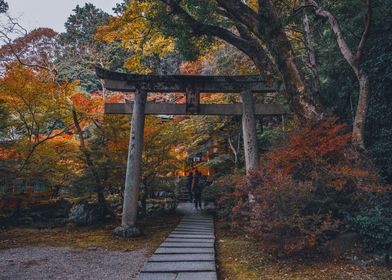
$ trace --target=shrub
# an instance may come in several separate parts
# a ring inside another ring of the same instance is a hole
[[[216,185],[210,184],[212,185],[206,186],[203,190],[202,195],[202,199],[204,203],[209,204],[211,203],[215,205],[219,197],[219,195],[221,191]]]
[[[254,238],[272,242],[281,253],[288,254],[299,252],[306,249],[315,249],[324,242],[335,237],[339,231],[345,229],[342,222],[346,214],[356,215],[364,208],[368,206],[369,195],[373,192],[378,190],[377,177],[373,167],[365,157],[349,147],[350,134],[344,133],[345,126],[337,123],[336,119],[325,119],[316,125],[306,127],[290,135],[286,142],[279,148],[267,153],[262,161],[261,170],[251,176],[243,178],[230,197],[234,199],[235,205],[232,212],[233,224],[236,229],[243,230]]]
[[[218,196],[216,199],[216,205],[218,217],[223,220],[229,221],[231,220],[232,210],[235,204],[235,199],[233,196],[235,190],[235,186],[242,176],[237,174],[233,175],[227,175],[219,177],[215,179],[213,184],[215,188],[216,186]]]
[[[366,251],[371,252],[381,252],[385,253],[387,262],[389,261],[389,257],[392,245],[392,208],[373,208],[368,211],[349,220],[352,225],[354,230],[356,231],[364,237],[364,247]]]
[[[314,186],[309,182],[303,182],[295,180],[290,176],[278,170],[274,173],[269,173],[266,169],[243,180],[238,186],[235,194],[236,200],[236,205],[233,210],[233,225],[235,229],[245,230],[247,234],[258,240],[263,240],[268,242],[275,249],[281,253],[286,254],[296,253],[305,249],[315,249],[318,244],[324,241],[326,235],[332,231],[336,231],[339,225],[339,221],[333,220],[330,213],[314,213],[307,210],[307,206],[312,202],[313,198]]]

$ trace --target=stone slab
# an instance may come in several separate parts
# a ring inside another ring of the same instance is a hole
[[[215,272],[193,272],[191,273],[142,273],[138,276],[137,280],[217,280],[217,277]]]
[[[188,242],[205,243],[213,243],[216,241],[212,238],[208,239],[204,239],[188,238],[170,238],[170,237],[166,239],[165,242]]]
[[[161,247],[157,249],[155,253],[158,254],[182,254],[186,253],[187,254],[200,253],[204,253],[213,254],[214,252],[214,248],[169,248]]]
[[[136,280],[176,280],[178,275],[177,273],[146,273],[142,272],[137,276]]]
[[[190,233],[194,233],[199,234],[197,233],[206,234],[213,234],[214,231],[213,230],[209,230],[205,229],[207,230],[193,229],[176,229],[172,232],[174,233],[179,232]]]
[[[214,230],[210,229],[211,230],[207,229],[194,229],[178,228],[180,229],[175,229],[173,232],[173,233],[176,232],[194,233],[199,233],[199,232],[203,234],[205,233],[212,234],[214,233]]]
[[[175,242],[163,242],[160,247],[171,248],[213,248],[215,244],[211,243],[200,243],[182,242],[179,243]]]
[[[213,226],[201,225],[184,224],[183,224],[181,224],[177,226],[177,228],[182,227],[189,228],[193,228],[208,229],[214,229],[214,227]]]
[[[213,221],[198,221],[194,220],[196,221],[182,221],[181,220],[180,225],[183,224],[190,224],[205,225],[213,225]]]
[[[190,224],[205,225],[213,225],[213,221],[182,221],[181,220],[180,225],[183,224]]]
[[[188,219],[184,218],[179,222],[183,222],[185,223],[189,222],[202,223],[213,223],[213,219]]]
[[[193,226],[208,227],[213,227],[213,224],[211,223],[199,223],[191,222],[188,222],[184,223],[179,223],[179,226],[187,225],[188,226]]]
[[[186,215],[178,225],[176,229],[171,233],[156,251],[145,266],[142,273],[137,278],[137,280],[217,280],[214,245],[215,241],[214,228],[214,220],[209,216],[200,215],[200,213],[192,213],[192,204],[183,206]]]
[[[179,261],[175,262],[149,262],[144,266],[143,272],[183,272],[204,271],[202,272],[211,271],[215,271],[215,262],[213,261],[201,262],[184,262]]]
[[[211,234],[191,234],[177,233],[173,233],[169,235],[169,238],[187,238],[204,239],[208,239],[215,238],[215,236]]]
[[[176,279],[177,280],[217,280],[217,276],[216,272],[198,272],[196,273],[179,273]]]
[[[213,221],[213,218],[209,217],[192,216],[186,216],[181,220],[184,221],[190,221],[188,220],[197,221]]]
[[[215,261],[215,254],[155,254],[150,258],[149,262],[161,262],[180,261]]]
[[[198,235],[211,236],[215,233],[211,231],[188,231],[184,230],[178,231],[176,230],[172,232],[172,234],[176,234],[191,235]]]
[[[181,223],[191,223],[206,224],[212,224],[213,222],[213,220],[181,220],[180,224]]]

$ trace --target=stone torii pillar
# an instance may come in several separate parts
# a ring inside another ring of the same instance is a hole
[[[246,170],[247,176],[253,171],[257,171],[259,167],[259,152],[257,140],[256,128],[255,113],[254,104],[254,100],[252,91],[247,89],[241,92],[241,98],[243,106],[242,122],[243,134],[244,150]]]
[[[131,126],[130,138],[128,154],[126,174],[124,193],[123,204],[122,221],[121,226],[116,228],[113,233],[113,235],[125,238],[130,238],[142,235],[140,229],[136,227],[136,223],[138,208],[138,198],[140,182],[142,158],[143,142],[145,118],[145,111],[147,95],[146,91],[139,89],[135,91],[135,93]]]

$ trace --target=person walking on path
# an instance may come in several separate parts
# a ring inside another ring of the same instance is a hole
[[[193,200],[192,185],[194,177],[192,172],[191,171],[187,177],[187,188],[189,196],[189,200],[192,204]]]
[[[202,190],[202,187],[200,183],[201,174],[197,169],[193,178],[192,185],[192,190],[194,198],[195,205],[196,211],[197,211],[199,207],[201,211],[202,208],[201,199]]]

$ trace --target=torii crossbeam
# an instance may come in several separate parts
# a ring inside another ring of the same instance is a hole
[[[132,114],[131,133],[130,138],[124,195],[124,201],[121,227],[115,229],[114,234],[128,238],[137,236],[141,233],[135,226],[136,221],[141,170],[142,151],[145,114],[156,115],[242,115],[242,122],[246,169],[247,173],[258,169],[259,160],[256,133],[255,115],[281,115],[285,114],[283,106],[276,104],[255,104],[253,95],[276,92],[276,89],[267,86],[265,82],[258,76],[202,76],[180,75],[163,76],[157,75],[142,75],[113,72],[97,67],[96,72],[99,78],[103,79],[105,88],[112,91],[131,92],[135,94],[134,102],[120,103],[105,103],[105,114]],[[236,104],[200,104],[200,93],[240,93],[242,103]],[[175,92],[182,92],[186,94],[186,104],[154,103],[146,103],[148,92],[170,93]]]

